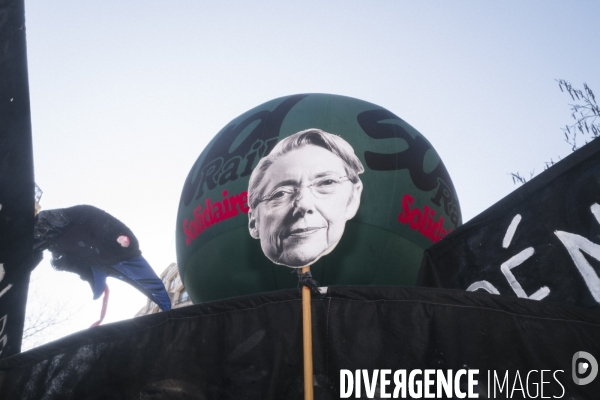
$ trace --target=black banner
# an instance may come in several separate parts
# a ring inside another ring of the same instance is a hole
[[[0,0],[0,204],[0,359],[20,351],[31,264],[34,216],[34,188],[30,112],[26,54],[24,7],[23,0]]]
[[[600,391],[597,362],[600,357],[600,315],[595,311],[549,303],[445,289],[359,286],[355,287],[330,287],[328,294],[312,300],[315,399],[337,399],[350,393],[350,398],[383,398],[395,391],[399,398],[425,398],[425,392],[437,393],[439,375],[452,376],[449,393],[445,390],[434,398],[474,398],[469,392],[481,398],[548,398],[593,399]],[[303,399],[302,310],[299,289],[290,289],[186,307],[94,328],[0,361],[0,398],[39,399],[237,399]]]
[[[594,140],[530,181],[428,249],[424,256],[417,285],[468,290],[483,290],[491,293],[547,301],[552,301],[590,308],[600,309],[600,140]]]

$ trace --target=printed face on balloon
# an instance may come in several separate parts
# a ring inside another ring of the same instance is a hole
[[[349,144],[339,137],[316,129],[310,129],[293,135],[281,141],[270,154],[261,160],[250,177],[249,198],[249,228],[251,236],[259,240],[264,254],[275,263],[294,268],[310,265],[333,250],[343,235],[346,222],[355,215],[359,207],[362,187],[358,174],[363,172],[363,167]]]

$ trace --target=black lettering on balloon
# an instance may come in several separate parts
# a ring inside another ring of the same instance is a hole
[[[241,175],[243,177],[250,175],[254,168],[254,164],[255,159],[259,159],[261,158],[259,150],[263,147],[263,141],[257,140],[251,147],[248,153],[245,158],[246,160],[246,166],[244,170]],[[274,140],[277,141],[277,139]]]
[[[184,206],[188,206],[194,198],[198,199],[202,197],[206,189],[211,190],[218,186],[250,174],[257,160],[258,153],[265,155],[277,143],[282,123],[288,113],[297,103],[308,95],[301,94],[288,97],[272,111],[263,110],[252,115],[236,125],[230,125],[225,128],[217,140],[210,148],[201,163],[197,160],[186,180],[182,193],[181,202]],[[252,123],[256,125],[252,130],[235,148],[231,148],[235,141]]]
[[[264,157],[269,154],[278,142],[278,138],[272,138],[274,139],[270,139],[265,142],[265,147],[263,152],[261,156],[261,158]]]
[[[429,191],[438,188],[437,194],[432,200],[438,207],[442,198],[444,202],[444,209],[450,217],[451,221],[456,227],[460,220],[460,214],[457,199],[452,198],[453,189],[448,172],[441,160],[433,171],[426,173],[423,168],[425,155],[432,147],[422,136],[418,135],[414,138],[401,126],[395,123],[391,123],[390,120],[405,122],[401,118],[386,110],[379,109],[362,112],[357,117],[357,121],[366,134],[375,139],[383,139],[396,138],[405,140],[408,145],[406,150],[396,153],[388,154],[365,151],[364,155],[367,166],[372,170],[381,171],[389,171],[407,169],[415,186],[422,191]]]
[[[231,158],[224,164],[222,168],[222,172],[219,179],[219,185],[223,185],[229,181],[235,181],[238,177],[236,172],[239,166],[242,159],[238,156],[236,156]]]
[[[243,177],[250,175],[252,171],[255,167],[260,159],[268,155],[277,143],[278,141],[278,137],[276,137],[263,142],[259,141],[253,145],[250,152],[246,156],[246,165],[244,170],[240,176]],[[258,146],[254,145],[258,144]]]
[[[217,174],[223,164],[223,158],[220,157],[215,159],[206,165],[202,168],[201,173],[202,181],[207,183],[206,184],[209,189],[214,189],[217,185]]]
[[[458,207],[455,201],[451,188],[440,178],[438,178],[439,184],[438,189],[435,196],[430,200],[435,204],[440,207],[442,200],[444,204],[444,210],[446,214],[450,216],[450,220],[454,225],[456,227],[458,223],[459,213]]]

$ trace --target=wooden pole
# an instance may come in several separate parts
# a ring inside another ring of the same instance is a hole
[[[303,327],[303,339],[304,361],[304,400],[314,400],[313,383],[313,365],[312,342],[312,331],[311,308],[311,293],[309,288],[303,285],[302,290]],[[310,266],[302,267],[301,273],[305,273],[310,271]]]

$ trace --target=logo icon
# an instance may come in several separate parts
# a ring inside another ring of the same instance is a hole
[[[598,363],[594,356],[587,352],[583,351],[578,351],[573,355],[572,362],[572,376],[575,384],[580,385],[586,385],[592,382],[596,377],[598,373]]]

